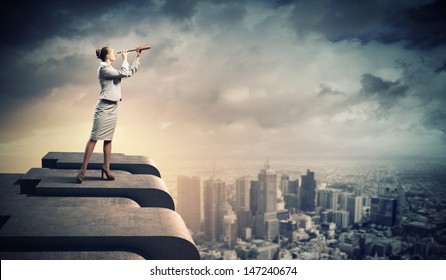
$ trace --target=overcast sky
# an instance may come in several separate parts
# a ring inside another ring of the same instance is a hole
[[[140,70],[135,76],[122,81],[123,100],[119,106],[118,124],[113,144],[113,152],[151,156],[157,163],[204,159],[297,159],[446,159],[446,56],[446,4],[430,0],[366,1],[162,1],[40,1],[34,5],[24,5],[19,1],[9,1],[2,9],[0,88],[0,152],[2,172],[23,172],[40,163],[40,158],[48,151],[82,151],[90,134],[94,107],[99,94],[99,85],[96,74],[99,61],[95,56],[95,49],[109,45],[117,50],[134,47],[140,44],[151,44],[152,50],[143,53]],[[117,69],[122,61],[119,57],[113,64]],[[102,142],[95,151],[101,152]]]

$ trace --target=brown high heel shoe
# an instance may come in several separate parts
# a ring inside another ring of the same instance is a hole
[[[105,170],[102,166],[101,171],[101,173],[102,179],[107,180],[115,180],[115,178],[110,172],[110,170]],[[106,177],[105,179],[104,177],[104,173]]]
[[[77,183],[82,183],[85,176],[85,173],[87,172],[82,173],[82,171],[80,171],[77,176],[76,179],[77,179]]]

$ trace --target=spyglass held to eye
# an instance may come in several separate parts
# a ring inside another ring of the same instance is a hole
[[[137,51],[142,52],[140,51],[151,49],[151,46],[149,45],[142,45],[134,49],[128,50],[126,51],[129,52]],[[120,51],[115,54],[119,54],[123,51]]]

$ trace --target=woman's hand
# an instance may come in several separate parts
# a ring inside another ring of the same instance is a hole
[[[136,58],[140,58],[141,56],[141,51],[138,47],[136,50]]]
[[[128,51],[126,50],[122,50],[121,53],[123,60],[126,60],[128,55]]]

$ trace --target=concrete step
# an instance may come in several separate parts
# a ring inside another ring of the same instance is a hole
[[[105,208],[62,207],[58,208],[50,207],[20,208],[10,216],[4,217],[6,221],[0,229],[0,251],[6,252],[59,251],[125,251],[137,254],[146,259],[200,259],[199,254],[183,220],[176,212],[165,208],[120,208],[115,211]]]
[[[80,185],[75,181],[79,170],[38,168],[32,168],[23,176],[19,179],[20,189],[20,193],[38,196],[80,197],[120,197],[132,199],[142,207],[161,207],[175,210],[174,202],[169,192],[162,179],[153,175],[130,174],[129,172],[117,170],[113,171],[115,178],[112,182],[101,179],[99,170],[88,170],[84,180]]]
[[[133,174],[145,174],[157,176],[161,178],[161,175],[154,162],[151,158],[143,156],[132,156],[119,153],[112,153],[111,158],[111,164],[110,166],[111,170],[122,170],[127,171]],[[48,152],[42,159],[42,168],[63,169],[80,169],[82,164],[84,154],[77,152]],[[88,169],[101,170],[103,163],[103,153],[93,153],[89,162]]]

